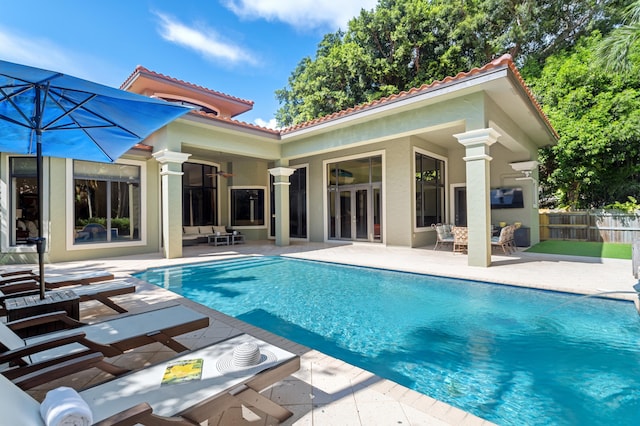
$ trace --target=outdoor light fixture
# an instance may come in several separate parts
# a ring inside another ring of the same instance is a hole
[[[520,172],[525,176],[514,179],[520,181],[528,180],[532,181],[533,189],[533,208],[538,208],[538,190],[537,181],[532,175],[533,171],[537,169],[539,163],[533,159],[532,161],[528,161],[509,163],[514,171]]]

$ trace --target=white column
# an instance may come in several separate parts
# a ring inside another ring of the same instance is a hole
[[[155,159],[161,164],[160,170],[161,182],[161,222],[164,254],[165,258],[177,258],[182,257],[182,237],[183,233],[182,224],[182,164],[189,158],[191,154],[162,150],[152,154]]]
[[[491,265],[491,219],[490,196],[490,163],[491,159],[489,147],[496,142],[500,134],[493,129],[488,128],[468,131],[464,133],[452,135],[466,148],[464,160],[466,164],[466,183],[468,242],[468,265],[486,267]]]
[[[277,167],[268,170],[274,178],[275,206],[275,242],[276,246],[288,246],[290,243],[290,217],[289,194],[289,187],[290,185],[289,178],[295,171],[295,169],[284,167]]]

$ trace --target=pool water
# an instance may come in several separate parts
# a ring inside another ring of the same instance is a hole
[[[136,276],[202,304],[355,365],[498,424],[521,425],[619,425],[640,423],[640,317],[632,303],[470,281],[277,257],[252,257],[234,260],[149,270]]]

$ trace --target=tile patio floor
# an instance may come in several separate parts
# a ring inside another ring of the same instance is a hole
[[[170,303],[180,302],[210,316],[211,326],[177,339],[193,350],[226,338],[240,330],[301,355],[301,369],[282,382],[265,391],[269,397],[295,413],[284,425],[486,425],[491,423],[314,350],[302,346],[180,297],[161,288],[130,278],[139,285],[135,295],[121,296],[115,299],[133,313]],[[631,261],[533,254],[518,252],[510,256],[493,255],[493,265],[488,268],[468,267],[466,256],[444,250],[434,251],[429,248],[412,249],[369,244],[337,244],[295,243],[287,247],[275,247],[272,242],[249,242],[241,245],[216,247],[203,245],[184,248],[184,257],[179,259],[163,259],[159,254],[155,254],[46,265],[47,274],[51,275],[97,269],[107,270],[120,277],[152,267],[207,261],[245,255],[280,255],[440,275],[587,294],[615,291],[623,291],[617,297],[637,301],[633,286],[638,282],[632,276]],[[170,358],[175,354],[157,343],[127,353],[111,361],[118,365],[137,368]],[[275,423],[274,419],[261,417],[239,406],[209,420],[209,425],[266,425]],[[108,379],[108,375],[95,370],[54,382],[30,391],[38,399],[42,399],[46,390],[64,384],[80,389]],[[99,304],[85,303],[80,315],[84,321],[102,320],[114,314],[111,310]]]

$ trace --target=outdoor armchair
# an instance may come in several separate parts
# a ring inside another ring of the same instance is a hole
[[[466,227],[455,226],[453,229],[454,242],[453,243],[453,253],[466,253],[468,244],[468,228]]]
[[[452,231],[452,226],[448,224],[443,224],[439,223],[437,224],[432,224],[431,226],[436,232],[436,242],[434,248],[435,251],[439,245],[448,244],[454,244],[454,237]]]
[[[491,242],[492,246],[502,248],[504,254],[510,254],[515,251],[515,240],[514,242],[515,226],[513,225],[508,225],[501,228],[500,233],[498,237],[492,237]]]

